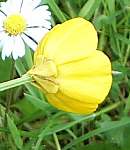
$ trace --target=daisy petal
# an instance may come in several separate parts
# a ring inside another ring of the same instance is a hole
[[[21,15],[24,16],[25,20],[26,18],[27,23],[28,21],[31,17],[35,20],[33,16],[32,17],[32,12],[34,8],[32,2],[33,4],[32,0],[24,0],[22,4],[21,11]]]
[[[33,7],[33,8],[37,7],[41,2],[41,0],[34,0],[32,1]]]
[[[48,10],[49,9],[48,5],[42,5],[42,7],[46,10]]]
[[[51,29],[51,23],[48,21],[38,17],[37,15],[34,15],[36,19],[35,20],[32,18],[28,20],[28,24],[29,28],[31,26],[39,26],[44,27],[48,29]]]
[[[22,6],[21,9],[21,13],[25,16],[29,13],[27,12],[31,12],[32,11],[34,7],[33,6],[32,0],[23,0]]]
[[[0,31],[2,26],[3,26],[3,22],[6,17],[0,10]]]
[[[1,9],[4,10],[2,11],[8,15],[13,14],[11,13],[16,13],[20,12],[20,8],[22,1],[23,0],[8,0],[7,2],[3,2],[1,5]],[[14,7],[11,7],[12,6]]]
[[[48,29],[52,28],[51,27],[51,25],[50,21],[47,21],[51,19],[51,15],[50,11],[49,11],[44,8],[47,8],[43,6],[45,5],[41,6],[40,6],[33,10],[31,15],[28,19],[27,22],[29,27],[30,26],[39,26],[44,27]]]
[[[4,60],[6,56],[9,57],[10,56],[13,49],[14,41],[15,40],[11,37],[7,36],[2,40],[3,49],[2,50],[2,59]]]
[[[39,42],[48,31],[48,29],[44,28],[28,28],[25,33],[29,35],[34,39],[37,41],[35,42]]]
[[[25,52],[25,46],[23,41],[21,37],[20,36],[16,36],[14,41],[14,45],[12,53],[12,55],[15,60],[19,57],[20,57],[24,56]]]
[[[0,32],[0,48],[4,47],[3,46],[3,39],[7,36],[4,32]]]
[[[26,44],[33,50],[35,51],[37,46],[37,44],[27,36],[24,34],[21,35],[21,36]]]
[[[47,19],[45,20],[50,20],[51,18],[51,12],[47,10],[45,6],[43,5],[41,6],[40,6],[35,9],[34,8],[33,15],[39,15],[40,13],[40,18]]]
[[[10,6],[10,2],[12,1],[8,0],[7,2],[1,2],[1,8],[0,9],[7,15],[9,11]]]
[[[3,38],[4,39],[5,36],[7,36],[7,33],[6,35],[4,31],[3,31],[1,32],[0,33],[0,42]]]

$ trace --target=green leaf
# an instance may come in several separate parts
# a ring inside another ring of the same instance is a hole
[[[49,122],[45,129],[44,128],[38,136],[38,139],[34,148],[34,150],[39,150],[40,145],[44,137],[46,132],[48,132],[49,129],[52,123],[49,124]]]
[[[130,44],[130,40],[122,35],[118,33],[116,33],[116,38],[122,42],[126,44]]]
[[[43,110],[45,112],[46,111],[50,111],[54,109],[53,107],[46,102],[45,103],[45,99],[42,99],[42,100],[34,96],[28,95],[30,94],[25,94],[26,101],[27,101],[32,104],[38,109]]]
[[[130,146],[130,133],[129,135],[130,131],[130,125],[129,125],[125,127],[124,130],[124,135],[123,133],[124,137],[123,136],[124,141],[122,146],[122,150],[129,150]]]
[[[48,0],[48,2],[47,0],[48,4],[52,10],[52,11],[59,20],[61,22],[65,22],[66,20],[65,16],[64,15],[61,10],[56,3],[55,0]]]
[[[11,133],[13,139],[17,147],[17,148],[22,149],[22,147],[23,143],[19,132],[15,124],[11,118],[7,115],[7,119],[8,127]]]
[[[21,112],[21,114],[22,112],[24,116],[27,116],[37,111],[38,109],[25,98],[27,97],[22,97],[24,98],[16,102],[15,107],[16,105],[16,109],[17,107]],[[32,100],[34,100],[33,98]],[[21,119],[21,118],[20,117],[20,119]]]
[[[26,67],[27,66],[28,71],[30,68],[31,70],[31,68],[33,65],[32,52],[32,51],[26,44],[26,52],[24,58],[23,56],[23,60]]]
[[[79,11],[78,7],[76,6],[75,1],[71,0],[62,0],[61,2],[64,8],[64,10],[68,16],[69,15],[71,18],[75,18],[77,15]]]
[[[101,0],[88,0],[80,11],[79,14],[79,16],[84,17],[87,19],[90,19],[94,13],[97,8],[99,7]]]
[[[3,60],[0,58],[0,82],[6,81],[10,79],[10,75],[12,67],[11,68],[12,63],[11,59],[7,58],[9,59]]]
[[[124,115],[126,115],[127,116],[130,111],[130,92],[129,95],[127,99],[126,98],[126,103],[124,111]]]
[[[0,2],[6,2],[8,0],[0,0]]]
[[[83,146],[78,149],[75,150],[97,150],[97,148],[100,150],[120,150],[119,147],[116,147],[118,146],[111,143],[104,142],[100,143],[93,143],[86,146]]]

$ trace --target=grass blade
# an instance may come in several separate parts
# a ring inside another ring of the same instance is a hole
[[[52,10],[55,15],[56,15],[60,22],[62,22],[66,21],[66,19],[62,12],[54,0],[48,0],[48,2],[47,0],[48,4]]]
[[[71,148],[72,146],[77,144],[85,140],[91,138],[89,137],[93,137],[93,136],[101,133],[106,132],[110,130],[119,128],[120,127],[124,126],[128,124],[130,124],[130,119],[126,117],[126,118],[121,119],[123,120],[117,121],[113,121],[109,123],[106,127],[102,127],[94,130],[86,134],[85,134],[82,136],[74,140],[63,148],[63,150],[66,150]]]
[[[20,134],[15,124],[11,118],[7,115],[7,122],[9,130],[15,143],[17,147],[17,148],[22,149],[22,144],[23,146],[22,138],[21,140]]]

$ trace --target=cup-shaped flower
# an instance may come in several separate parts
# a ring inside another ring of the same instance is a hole
[[[109,59],[103,52],[96,50],[98,41],[97,33],[94,27],[90,22],[85,20],[81,18],[75,18],[56,26],[43,38],[39,44],[34,57],[34,65],[32,69],[28,73],[34,80],[34,84],[42,90],[45,94],[48,100],[48,102],[59,109],[69,112],[84,114],[92,113],[96,110],[98,106],[106,97],[111,87],[112,79],[111,68],[111,64]]]

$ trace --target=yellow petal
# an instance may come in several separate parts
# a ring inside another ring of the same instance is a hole
[[[73,98],[84,101],[88,103],[100,103],[104,100],[108,93],[110,89],[112,81],[111,70],[111,64],[107,56],[101,52],[99,51],[95,51],[91,57],[78,61],[58,66],[58,75],[59,88],[63,94],[64,94],[72,98]]]
[[[46,94],[46,97],[49,103],[53,105],[55,107],[61,110],[69,112],[72,112],[72,110],[68,107],[63,104],[62,100],[57,98],[56,95],[52,94]]]
[[[75,18],[55,27],[54,28],[49,34],[49,37],[46,41],[44,45],[44,55],[46,58],[54,60],[55,63],[57,64],[61,64],[84,58],[88,56],[95,50],[96,50],[97,46],[98,39],[97,38],[97,33],[94,27],[90,22],[85,20],[86,19],[79,18]]]
[[[49,32],[48,32],[41,41],[40,41],[34,54],[34,65],[38,65],[43,63],[44,61],[44,46],[48,38],[49,34]]]
[[[47,94],[47,98],[48,100],[51,104],[59,109],[69,112],[77,113],[82,114],[88,114],[94,112],[98,106],[97,104],[85,103],[69,97],[60,92],[58,92],[58,93],[54,95],[55,94]]]
[[[39,43],[36,50],[34,54],[34,65],[38,65],[44,62],[44,57],[45,59],[44,54],[45,44],[46,44],[49,37],[52,32],[54,32],[54,30],[58,28],[60,25],[56,25],[55,27],[51,29],[52,30],[48,32],[42,39]]]

